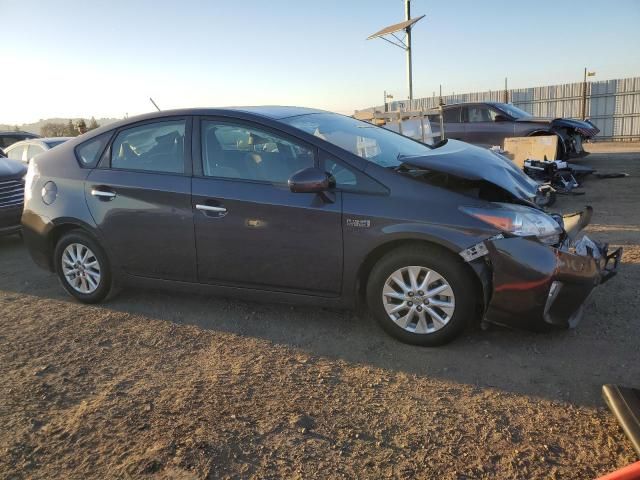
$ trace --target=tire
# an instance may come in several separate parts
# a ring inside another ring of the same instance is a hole
[[[112,285],[112,276],[109,262],[104,250],[93,237],[80,230],[74,230],[62,236],[57,243],[54,252],[54,261],[56,272],[62,285],[71,296],[84,303],[92,304],[102,301],[110,292]],[[84,280],[75,275],[76,281],[70,280],[69,271],[70,266],[69,261],[75,258],[80,258],[87,253],[81,272],[84,276]],[[74,252],[80,253],[74,257]]]
[[[449,342],[459,335],[470,321],[477,319],[477,307],[478,294],[472,275],[465,266],[461,258],[439,247],[420,246],[395,250],[380,259],[373,268],[367,282],[367,302],[370,313],[385,331],[397,339],[405,343],[424,346],[438,346]],[[393,274],[397,279],[399,270],[406,287],[410,285],[409,266],[416,277],[415,285],[422,286],[411,297],[390,278]],[[431,271],[426,288],[421,284],[427,271]],[[387,309],[400,307],[404,302],[405,306],[396,313],[388,313]],[[429,296],[429,291],[441,290],[441,294]],[[404,328],[400,324],[405,323],[409,317],[409,324]],[[409,303],[412,303],[413,312],[409,312]],[[402,317],[394,321],[390,316]]]

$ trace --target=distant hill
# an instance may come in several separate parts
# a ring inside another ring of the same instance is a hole
[[[19,130],[26,131],[40,135],[42,126],[48,123],[62,123],[67,124],[70,119],[68,118],[49,118],[47,119],[41,119],[37,122],[27,124],[17,125]],[[96,121],[101,126],[120,120],[117,118],[97,118]],[[16,125],[0,124],[0,130],[15,130]],[[74,123],[81,118],[77,118],[70,118]],[[91,117],[83,119],[88,123]]]

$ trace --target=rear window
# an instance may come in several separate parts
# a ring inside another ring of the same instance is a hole
[[[96,166],[113,132],[108,132],[92,139],[76,147],[75,151],[77,159],[82,167],[92,168]]]
[[[23,153],[26,149],[26,145],[19,145],[9,150],[7,154],[10,159],[22,161],[23,157]]]

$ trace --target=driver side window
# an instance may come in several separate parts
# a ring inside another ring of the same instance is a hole
[[[111,168],[169,173],[184,173],[184,152],[185,120],[173,120],[146,124],[120,131],[111,146]]]
[[[495,119],[495,112],[491,111],[488,107],[484,106],[470,106],[467,111],[468,119],[468,123],[491,122]]]

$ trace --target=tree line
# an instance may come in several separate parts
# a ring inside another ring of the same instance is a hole
[[[75,122],[69,119],[67,123],[48,122],[41,127],[41,135],[45,137],[74,137],[99,127],[97,121],[92,116],[88,124],[81,118]]]

